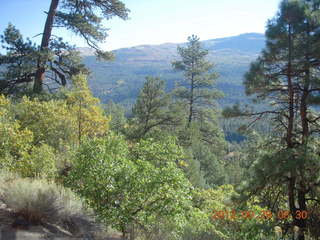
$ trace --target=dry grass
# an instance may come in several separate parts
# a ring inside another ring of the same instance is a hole
[[[99,225],[95,223],[93,219],[83,207],[81,200],[71,191],[46,180],[40,179],[26,179],[17,177],[7,173],[0,173],[0,198],[13,213],[16,217],[21,216],[31,224],[35,225],[49,223],[58,224],[64,227],[69,231],[75,233],[85,233],[97,231]]]
[[[10,182],[2,187],[2,197],[3,201],[15,214],[23,217],[24,219],[33,224],[39,224],[45,221],[55,221],[59,218],[59,213],[63,207],[60,200],[61,196],[60,197],[59,189],[53,184],[51,184],[43,180],[17,179]]]

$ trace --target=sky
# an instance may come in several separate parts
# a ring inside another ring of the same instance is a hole
[[[108,29],[108,37],[105,42],[99,45],[104,50],[111,50],[139,45],[150,44],[158,44],[170,42],[176,43],[185,42],[188,36],[195,34],[199,36],[201,40],[232,36],[251,32],[264,33],[267,20],[271,18],[276,14],[280,0],[122,0],[130,10],[129,19],[125,21],[120,19],[114,18],[104,22],[104,26]],[[46,14],[43,12],[48,10],[50,4],[50,0],[0,0],[0,33],[2,34],[8,23],[10,22],[16,26],[21,32],[23,36],[31,38],[34,42],[40,42],[40,37],[33,37],[40,33],[43,28]],[[54,35],[60,35],[67,41],[80,47],[86,47],[84,40],[67,31],[55,30]]]

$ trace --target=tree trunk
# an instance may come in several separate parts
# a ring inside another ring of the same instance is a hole
[[[297,182],[296,175],[297,174],[296,169],[292,169],[290,174],[290,178],[288,186],[288,195],[290,212],[292,216],[293,220],[292,226],[297,225],[299,227],[298,240],[305,240],[304,232],[306,223],[304,219],[300,218],[300,219],[297,218],[298,214],[297,215],[297,210],[303,211],[306,210],[305,197],[305,192],[300,188],[297,192],[297,186],[301,181]],[[294,86],[292,80],[292,27],[289,23],[288,30],[288,67],[287,71],[288,91],[288,99],[289,97],[288,108],[289,112],[288,123],[287,134],[286,138],[287,148],[290,149],[294,148],[294,144],[293,139],[295,115],[294,109],[295,105],[294,96],[295,95]],[[297,194],[298,196],[299,210],[295,205],[295,201]],[[294,158],[295,156],[291,156]]]
[[[302,214],[298,220],[297,218],[297,224],[299,227],[298,240],[305,240],[304,231],[305,233],[306,225],[306,220],[307,216],[306,215],[306,219]],[[306,211],[307,210],[306,201],[306,197],[305,199],[306,194],[304,189],[302,188],[303,189],[299,189],[298,194],[298,200],[300,213],[302,213]]]
[[[296,181],[295,174],[293,171],[291,171],[290,178],[288,185],[288,198],[290,211],[292,218],[293,216],[294,222],[293,220],[293,225],[295,225],[295,216],[296,212],[295,199],[295,193],[294,188],[295,190],[295,185]]]
[[[135,231],[134,224],[132,224],[130,230],[130,239],[128,240],[135,240]]]
[[[191,85],[190,94],[189,109],[188,123],[187,128],[188,126],[189,128],[192,121],[193,113],[193,109],[194,93],[194,75],[192,72],[191,79]]]
[[[305,69],[305,77],[300,104],[300,118],[302,129],[302,133],[301,144],[306,146],[310,134],[308,118],[307,119],[308,106],[307,99],[309,94],[310,80],[310,66],[309,64],[310,60],[309,53],[310,49],[307,49],[305,60],[306,62],[304,67]],[[307,211],[306,196],[307,193],[304,178],[305,172],[305,168],[304,161],[300,163],[299,170],[301,177],[299,185],[298,196],[299,210],[302,212]],[[301,218],[297,220],[299,228],[298,236],[298,240],[304,240],[305,238],[304,234],[306,227],[307,223],[305,218]],[[307,34],[309,38],[310,36],[309,30]],[[307,44],[307,48],[310,46]]]
[[[309,136],[309,126],[307,116],[307,109],[308,111],[307,102],[308,92],[307,92],[308,87],[304,89],[301,99],[300,108],[300,113],[302,128],[302,144],[304,144],[306,143]]]
[[[307,111],[308,109],[307,102],[309,83],[309,79],[306,79],[303,92],[301,99],[300,106],[300,117],[302,128],[302,135],[301,144],[306,146],[310,132],[309,131],[309,123],[307,117]],[[300,176],[301,179],[299,183],[298,198],[299,208],[300,212],[307,211],[306,198],[306,193],[307,195],[304,179],[305,171],[305,167],[304,162],[301,162],[300,167],[299,165],[299,170],[301,177]],[[306,219],[302,218],[301,217],[298,221],[299,231],[298,240],[304,240],[305,238],[304,234],[306,226]],[[306,75],[307,73],[307,78],[309,78],[309,70],[307,70]],[[306,157],[305,155],[304,153],[304,157]]]
[[[309,124],[307,116],[308,108],[307,97],[308,99],[310,84],[310,47],[309,49],[310,43],[310,27],[308,23],[307,38],[305,61],[305,67],[304,65],[305,71],[305,77],[300,104],[300,114],[302,129],[302,138],[301,142],[303,145],[307,143],[307,140],[309,136]]]
[[[124,228],[122,231],[122,240],[127,240],[126,230]]]
[[[42,37],[42,43],[41,41],[40,51],[42,51],[49,47],[49,44],[51,36],[54,20],[55,15],[58,7],[59,1],[60,0],[52,0],[50,6],[49,11],[47,14],[46,22],[45,25]],[[33,90],[35,93],[39,93],[42,91],[43,87],[43,83],[45,79],[45,66],[46,60],[39,57],[37,64],[37,69],[34,83]]]
[[[287,71],[288,93],[288,110],[289,114],[288,119],[288,125],[287,129],[286,140],[287,148],[289,149],[293,148],[292,138],[293,136],[294,111],[294,95],[292,83],[292,78],[291,60],[292,56],[291,55],[291,46],[292,42],[291,35],[291,25],[289,25],[288,36],[288,66]],[[293,218],[294,220],[295,218],[296,209],[295,204],[295,193],[296,175],[295,171],[291,170],[290,175],[290,179],[288,185],[288,196],[290,212]]]
[[[295,114],[294,113],[294,92],[292,80],[292,41],[291,30],[291,26],[289,23],[289,27],[288,46],[289,44],[288,51],[288,66],[287,71],[288,91],[288,95],[289,101],[288,105],[289,111],[288,124],[286,140],[288,149],[289,148],[293,148],[293,144],[292,140],[293,136],[293,127]]]

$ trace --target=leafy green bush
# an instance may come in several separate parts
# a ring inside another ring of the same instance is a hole
[[[21,156],[24,152],[28,151],[33,140],[33,136],[32,132],[27,129],[21,129],[19,122],[14,119],[12,112],[13,107],[11,103],[8,99],[1,95],[0,96],[0,168],[9,167],[10,163]]]
[[[66,181],[67,185],[83,197],[88,205],[93,208],[100,217],[108,224],[120,231],[126,231],[133,223],[147,228],[158,223],[159,218],[170,219],[176,223],[183,224],[185,215],[190,203],[190,186],[189,182],[185,177],[183,171],[177,166],[176,161],[182,158],[180,149],[172,143],[168,144],[156,143],[151,140],[146,140],[132,147],[131,152],[128,148],[128,144],[120,137],[111,134],[103,139],[94,139],[83,143],[75,157],[72,170]]]
[[[41,144],[41,145],[37,147],[33,147],[30,152],[31,153],[24,154],[23,158],[17,163],[19,169],[18,173],[19,172],[22,177],[53,177],[55,176],[57,172],[56,163],[57,161],[55,153],[53,148],[45,144]]]
[[[97,99],[93,97],[87,85],[85,76],[81,75],[74,78],[74,85],[72,89],[61,92],[65,99],[50,99],[46,101],[39,100],[38,98],[29,98],[25,96],[15,102],[0,94],[0,168],[5,168],[11,171],[18,173],[23,177],[33,177],[40,176],[53,177],[57,171],[57,166],[62,167],[68,160],[73,149],[77,147],[82,137],[103,136],[108,130],[110,119],[104,115]]]
[[[56,163],[58,161],[53,148],[45,144],[41,144],[40,146],[28,146],[28,151],[21,152],[21,156],[19,158],[15,158],[11,155],[8,155],[0,162],[3,168],[16,173],[23,177],[45,177],[52,178],[56,176],[57,172]]]
[[[34,136],[33,145],[38,145],[44,143],[58,150],[65,144],[75,144],[77,141],[77,130],[74,116],[68,108],[66,101],[60,100],[41,101],[37,99],[30,99],[24,96],[21,101],[15,105],[13,110],[15,114],[15,118],[19,121],[21,128],[30,130]]]

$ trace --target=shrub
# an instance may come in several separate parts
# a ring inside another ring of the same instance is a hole
[[[23,216],[27,220],[32,223],[38,224],[46,220],[52,220],[57,218],[60,210],[61,206],[59,206],[59,191],[55,186],[44,181],[38,180],[33,181],[24,179],[17,179],[3,187],[3,200],[6,205],[10,208],[18,215]]]
[[[65,165],[69,159],[71,150],[77,147],[82,137],[91,137],[104,135],[108,130],[108,124],[110,119],[104,115],[99,103],[98,99],[94,98],[87,85],[85,76],[75,76],[73,89],[61,91],[61,95],[65,98],[58,100],[53,98],[48,100],[28,97],[24,96],[18,101],[13,101],[0,94],[0,168],[4,168],[19,173],[22,177],[48,176],[50,177],[55,175],[57,166]]]
[[[7,167],[11,162],[11,160],[18,159],[25,152],[29,149],[33,140],[33,136],[32,132],[27,129],[21,129],[19,122],[14,119],[11,109],[12,109],[12,105],[9,100],[4,97],[5,96],[0,95],[0,168]]]
[[[1,202],[3,200],[4,188],[3,186],[5,186],[10,182],[17,178],[17,175],[11,172],[6,171],[2,169],[0,171],[0,198]]]
[[[53,148],[45,144],[41,144],[40,146],[29,146],[28,151],[21,152],[21,155],[18,159],[11,155],[7,155],[2,159],[0,163],[4,169],[6,169],[10,171],[18,174],[22,177],[45,177],[52,178],[56,176],[57,172],[56,163],[58,161]]]
[[[2,186],[0,191],[3,202],[14,212],[16,216],[21,216],[32,224],[38,224],[47,222],[52,223],[61,223],[72,222],[74,218],[83,218],[86,222],[90,222],[89,218],[87,218],[82,206],[81,201],[69,190],[48,181],[39,179],[34,180],[18,178],[6,184],[6,186]]]
[[[57,162],[55,153],[53,148],[45,144],[43,144],[38,147],[34,147],[32,148],[30,153],[24,155],[22,159],[18,162],[19,171],[18,171],[22,177],[53,177],[55,176],[57,172],[56,163]]]
[[[66,184],[71,187],[74,191],[84,198],[85,202],[92,208],[105,223],[118,230],[125,232],[127,227],[134,223],[148,229],[153,224],[158,224],[159,217],[178,222],[181,226],[184,222],[184,215],[190,204],[189,197],[190,185],[188,181],[185,177],[182,170],[177,167],[175,161],[182,158],[179,148],[174,145],[169,148],[165,145],[158,143],[158,145],[151,140],[132,146],[132,153],[128,148],[127,142],[122,138],[112,134],[110,134],[104,138],[90,140],[82,144],[75,156],[72,169],[66,180]],[[163,155],[154,160],[153,156]]]
[[[24,96],[21,101],[14,106],[15,117],[19,122],[23,129],[29,129],[33,133],[34,137],[33,145],[37,145],[43,143],[47,144],[52,147],[58,150],[62,146],[66,144],[73,144],[77,141],[75,121],[73,115],[69,110],[65,101],[59,100],[52,100],[47,102],[36,99],[30,99]]]

